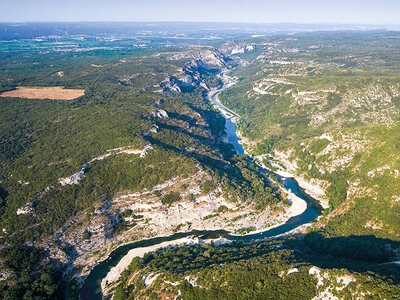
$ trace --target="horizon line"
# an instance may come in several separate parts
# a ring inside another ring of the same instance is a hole
[[[123,20],[119,21],[113,20],[94,20],[86,21],[82,20],[78,21],[56,21],[48,20],[50,21],[36,20],[30,20],[26,21],[0,21],[0,24],[12,24],[35,23],[140,23],[144,24],[155,23],[192,23],[215,24],[213,23],[222,24],[238,24],[261,25],[349,25],[356,26],[354,25],[363,26],[400,26],[400,23],[392,23],[374,24],[370,23],[332,22],[314,22],[310,23],[296,22],[254,22],[232,21],[167,21],[163,20],[153,21],[141,21]]]

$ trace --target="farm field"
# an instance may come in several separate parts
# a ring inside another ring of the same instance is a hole
[[[84,90],[78,89],[65,89],[62,87],[19,87],[13,90],[4,92],[0,94],[1,97],[11,97],[33,99],[43,99],[64,100],[71,100],[75,99],[84,95]]]

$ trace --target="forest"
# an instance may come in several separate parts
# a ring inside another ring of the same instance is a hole
[[[187,49],[110,50],[96,50],[72,53],[54,51],[44,52],[40,49],[20,47],[18,52],[1,52],[0,69],[0,84],[2,91],[21,86],[60,86],[85,89],[85,95],[74,100],[0,98],[0,117],[2,129],[0,133],[1,195],[0,212],[2,260],[2,269],[7,275],[8,281],[2,281],[2,297],[55,297],[61,293],[74,293],[75,283],[59,280],[59,276],[78,255],[72,244],[59,238],[67,228],[83,226],[122,193],[150,191],[156,186],[174,178],[186,179],[200,170],[213,177],[213,181],[205,181],[203,190],[206,194],[221,186],[225,197],[234,203],[255,203],[260,210],[278,203],[288,204],[267,177],[259,173],[246,159],[235,154],[232,146],[223,142],[225,120],[212,107],[207,98],[207,89],[199,86],[185,86],[171,74],[189,62],[191,58],[171,60],[167,58]],[[187,75],[201,77],[202,82],[210,88],[221,85],[215,66],[211,64],[207,67],[187,70]],[[118,214],[112,217],[112,235],[116,237],[137,223],[127,224]],[[169,90],[160,93],[166,76],[182,85],[182,93]],[[162,196],[161,203],[167,205],[182,199],[178,191]],[[26,266],[19,266],[11,261],[26,252],[33,260]],[[79,172],[83,172],[76,183],[66,184],[61,180]],[[93,239],[93,233],[85,230],[82,236],[83,241]],[[164,118],[155,116],[156,109],[165,111],[168,117]],[[61,253],[67,260],[51,258],[59,256],[53,253]],[[38,289],[32,290],[27,286],[38,283]],[[234,63],[227,59],[226,64]]]
[[[301,298],[310,299],[329,286],[333,296],[350,300],[356,292],[371,293],[377,298],[395,299],[400,295],[399,282],[399,271],[397,267],[383,263],[392,260],[396,255],[388,246],[399,247],[394,242],[381,240],[374,237],[353,236],[340,238],[327,238],[319,233],[312,233],[300,238],[290,238],[247,244],[242,242],[221,245],[205,244],[162,249],[146,255],[143,259],[135,258],[121,276],[119,282],[114,288],[114,298],[119,299],[130,299],[143,298],[158,299],[162,297],[175,295],[180,299],[297,299]],[[325,277],[323,284],[317,285],[317,279],[309,273],[316,266]],[[143,285],[142,278],[156,274],[160,274],[150,286]],[[355,280],[350,284],[344,286],[336,279],[343,276],[351,276]]]
[[[196,299],[311,299],[326,292],[341,299],[350,299],[360,294],[376,299],[396,299],[400,298],[398,261],[400,235],[399,134],[400,84],[398,71],[400,39],[397,32],[359,31],[317,32],[250,37],[245,31],[216,30],[216,38],[204,37],[205,33],[188,33],[188,38],[164,37],[121,35],[111,42],[102,34],[93,36],[85,34],[78,41],[75,35],[45,38],[38,42],[24,26],[18,36],[2,40],[0,47],[0,93],[20,86],[33,87],[59,86],[86,90],[84,96],[70,101],[0,97],[0,265],[0,297],[4,299],[74,299],[78,297],[80,283],[72,278],[88,271],[112,250],[127,241],[122,239],[125,233],[139,234],[141,228],[150,222],[135,209],[122,207],[125,201],[138,208],[141,204],[132,194],[155,198],[166,214],[171,207],[214,193],[226,201],[202,219],[206,221],[247,206],[254,210],[253,214],[271,211],[274,217],[291,205],[273,176],[260,172],[253,156],[260,155],[266,167],[274,171],[285,164],[276,160],[276,153],[283,153],[294,165],[293,176],[321,184],[329,206],[318,220],[295,234],[259,242],[206,243],[157,250],[134,260],[111,289],[115,299],[157,299],[161,298]],[[208,102],[208,92],[221,87],[222,82],[218,74],[223,68],[237,83],[220,93],[220,101],[242,117],[237,125],[248,153],[240,156],[225,140],[225,118]],[[93,260],[81,264],[73,263],[86,253],[78,252],[76,245],[87,245]],[[100,217],[105,232],[102,237],[88,227]],[[199,191],[187,190],[191,182],[180,183],[195,176]],[[102,239],[111,242],[100,250],[88,247]],[[254,227],[242,227],[234,233],[243,234],[253,231]],[[174,233],[192,225],[188,222],[175,226]],[[46,34],[48,29],[38,24],[36,31]],[[144,278],[156,276],[153,283],[146,285]],[[4,23],[0,28],[0,37],[5,36]],[[173,185],[166,191],[159,187]],[[155,233],[146,232],[146,239]]]

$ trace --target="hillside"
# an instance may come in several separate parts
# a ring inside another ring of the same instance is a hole
[[[249,151],[257,155],[266,155],[282,162],[299,178],[318,185],[325,193],[324,197],[331,207],[325,212],[326,216],[316,226],[329,236],[364,235],[370,234],[399,241],[400,228],[398,220],[400,215],[398,178],[399,174],[398,137],[400,83],[399,78],[398,33],[390,32],[373,34],[344,32],[340,33],[317,33],[249,42],[257,50],[239,55],[246,64],[231,72],[231,76],[238,78],[238,84],[220,95],[222,102],[243,116],[240,125],[241,134],[251,140]]]
[[[265,228],[287,219],[286,210],[289,203],[277,184],[258,172],[251,163],[235,154],[231,145],[224,143],[224,119],[212,107],[207,98],[208,91],[222,84],[216,75],[222,68],[230,68],[236,64],[213,47],[192,46],[168,51],[132,51],[126,54],[111,52],[103,54],[90,52],[74,55],[52,52],[41,55],[39,61],[33,50],[9,57],[3,54],[1,79],[3,90],[9,90],[16,86],[42,87],[55,86],[84,89],[86,94],[74,100],[28,99],[6,97],[0,98],[1,112],[1,228],[3,292],[6,298],[12,294],[21,297],[30,290],[29,286],[34,282],[39,287],[32,293],[45,296],[47,292],[41,289],[44,284],[52,284],[51,293],[61,294],[64,283],[56,284],[61,270],[69,279],[73,276],[82,280],[94,266],[120,244],[153,236],[168,235],[181,230],[226,228],[234,232],[247,228],[253,230]],[[34,260],[26,265],[11,261],[20,256],[32,255]],[[43,283],[39,274],[33,275],[32,268],[37,268],[47,276]]]

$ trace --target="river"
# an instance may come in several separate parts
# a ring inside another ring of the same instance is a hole
[[[182,233],[178,233],[165,237],[158,237],[131,243],[120,247],[113,251],[107,259],[95,266],[86,279],[80,291],[80,295],[82,300],[102,299],[101,289],[100,285],[101,281],[114,266],[132,249],[156,245],[166,241],[170,241],[190,236],[202,239],[213,239],[219,237],[224,237],[233,241],[248,241],[273,237],[286,233],[300,226],[314,221],[319,215],[317,204],[307,195],[298,186],[294,179],[281,176],[277,174],[274,174],[277,178],[279,182],[283,184],[285,188],[293,193],[307,202],[307,208],[302,214],[292,217],[288,221],[281,225],[263,232],[244,236],[235,236],[224,230],[210,231],[194,231]],[[231,111],[216,100],[216,96],[224,90],[234,84],[233,80],[221,73],[220,75],[226,82],[223,87],[215,91],[211,94],[210,99],[219,109],[226,119],[226,126],[225,126],[228,142],[233,144],[234,148],[239,154],[243,154],[244,150],[241,144],[239,143],[240,139],[237,135],[236,130],[236,122],[241,118],[237,114]],[[260,172],[267,172],[267,170],[260,168]]]

